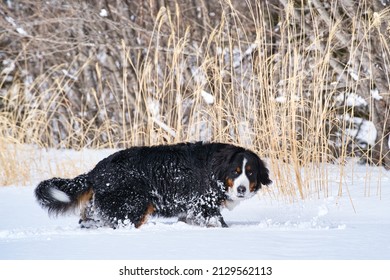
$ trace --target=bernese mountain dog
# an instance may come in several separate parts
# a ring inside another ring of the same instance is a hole
[[[134,147],[117,152],[99,162],[90,172],[78,176],[73,179],[54,178],[40,182],[35,191],[36,198],[41,206],[48,209],[49,214],[62,214],[80,208],[80,225],[85,228],[107,226],[115,228],[132,225],[137,228],[144,224],[150,215],[158,215],[164,217],[178,217],[178,220],[189,224],[210,227],[227,227],[220,211],[223,206],[231,210],[241,201],[251,197],[264,185],[268,185],[272,182],[269,177],[269,172],[264,163],[254,152],[234,145],[222,143],[207,143],[200,142],[146,147]]]

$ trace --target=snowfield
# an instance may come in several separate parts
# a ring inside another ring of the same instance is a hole
[[[94,260],[120,259],[147,260],[163,259],[168,260],[189,260],[194,259],[209,260],[257,260],[369,260],[390,259],[390,173],[381,168],[358,165],[354,159],[344,167],[347,173],[343,178],[343,195],[338,197],[338,188],[339,166],[330,165],[328,169],[330,181],[328,197],[306,199],[293,202],[273,198],[265,191],[251,199],[243,202],[232,211],[223,210],[222,214],[230,228],[202,228],[181,223],[174,219],[152,218],[145,225],[138,229],[132,228],[114,230],[109,228],[91,229],[81,229],[78,225],[78,216],[51,217],[36,203],[33,191],[39,181],[48,178],[48,174],[42,169],[34,175],[34,182],[26,186],[0,187],[0,260],[79,260],[83,259]],[[94,152],[93,155],[82,156],[90,168],[110,152]],[[62,156],[66,151],[52,156]],[[80,173],[89,169],[84,167]]]

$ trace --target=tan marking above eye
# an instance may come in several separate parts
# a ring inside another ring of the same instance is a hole
[[[241,172],[241,168],[239,167],[238,166],[235,170],[236,173],[240,174]]]
[[[248,164],[245,168],[248,175],[252,175],[253,174],[252,167],[249,165]]]

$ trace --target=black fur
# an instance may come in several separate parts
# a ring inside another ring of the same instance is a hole
[[[68,211],[74,208],[78,205],[78,199],[88,188],[87,175],[83,174],[73,179],[55,178],[41,182],[34,192],[39,202],[42,207],[48,208],[49,213],[60,214]],[[62,191],[62,192],[66,193],[70,201],[68,202],[61,201],[55,198],[52,193],[53,189]]]
[[[55,178],[41,182],[35,190],[35,194],[41,206],[47,208],[49,212],[58,214],[65,213],[81,205],[81,225],[89,227],[91,222],[95,225],[102,225],[116,227],[130,223],[138,227],[144,223],[148,214],[155,214],[165,217],[178,216],[180,221],[203,226],[227,226],[220,213],[220,209],[229,198],[226,191],[228,187],[225,182],[229,175],[227,173],[231,168],[234,161],[244,156],[253,162],[256,176],[253,180],[256,186],[253,192],[261,188],[261,184],[266,185],[271,183],[268,174],[268,170],[257,155],[246,149],[228,144],[218,143],[204,143],[200,142],[148,147],[134,147],[120,151],[100,161],[92,171],[72,179]],[[65,198],[59,197],[58,192],[65,194]]]

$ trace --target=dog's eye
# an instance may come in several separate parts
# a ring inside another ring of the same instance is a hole
[[[247,175],[248,173],[248,176],[252,176],[253,174],[253,172],[252,171],[248,171]]]
[[[241,169],[239,167],[235,168],[232,172],[232,174],[237,175],[241,174]]]

